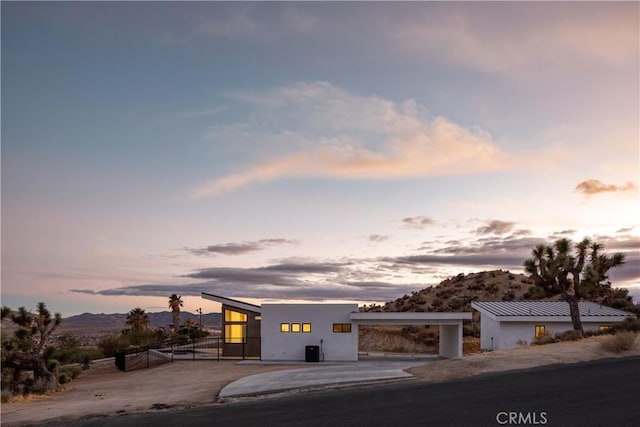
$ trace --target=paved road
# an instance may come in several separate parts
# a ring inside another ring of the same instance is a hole
[[[301,394],[283,398],[248,401],[209,407],[90,420],[74,424],[73,426],[216,426],[414,426],[485,426],[518,425],[579,426],[640,426],[640,357],[635,357],[488,375],[438,384],[427,384],[416,381]]]

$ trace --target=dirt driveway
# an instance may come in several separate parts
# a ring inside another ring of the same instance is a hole
[[[63,392],[26,401],[3,404],[1,408],[2,426],[20,426],[56,420],[62,421],[92,416],[105,416],[133,412],[165,409],[175,407],[189,407],[216,404],[216,396],[224,386],[237,379],[254,374],[289,369],[301,369],[309,366],[303,365],[284,365],[238,364],[234,361],[180,361],[153,368],[124,373],[117,370],[111,362],[94,366],[68,385]],[[600,348],[601,341],[609,337],[594,337],[577,342],[560,343],[542,346],[530,346],[466,356],[460,359],[440,360],[407,370],[420,380],[434,382],[491,372],[511,370],[560,363],[570,363],[612,357],[640,355],[640,344],[633,350],[618,354],[607,353]]]

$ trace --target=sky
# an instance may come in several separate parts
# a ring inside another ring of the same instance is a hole
[[[173,292],[183,297],[186,310],[219,311],[219,304],[201,299],[202,291],[255,303],[280,301],[381,303],[435,284],[456,274],[498,269],[519,272],[535,244],[588,237],[604,244],[606,253],[624,252],[628,262],[610,273],[614,286],[625,286],[640,301],[640,255],[639,6],[638,2],[356,3],[2,2],[2,91],[2,305],[34,309],[38,301],[63,314],[127,312],[135,307],[162,312]]]

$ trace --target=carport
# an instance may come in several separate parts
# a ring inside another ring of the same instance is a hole
[[[462,357],[463,353],[462,347],[463,337],[463,320],[472,320],[472,313],[468,312],[456,312],[452,313],[436,312],[425,313],[411,312],[352,312],[350,315],[351,322],[356,326],[365,325],[398,325],[402,326],[415,325],[420,325],[439,326],[439,356],[449,358]]]

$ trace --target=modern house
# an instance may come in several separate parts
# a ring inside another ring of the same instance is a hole
[[[357,304],[264,304],[259,306],[203,292],[201,297],[222,303],[223,356],[259,357],[266,361],[356,361],[358,357],[358,335],[359,325],[438,325],[440,329],[440,357],[462,357],[462,329],[463,320],[471,320],[472,313],[415,313],[411,312],[395,313],[359,312]]]
[[[494,350],[512,348],[522,344],[529,344],[539,337],[573,329],[569,309],[569,304],[564,301],[509,301],[477,302],[471,304],[472,308],[480,312],[480,318],[481,350]],[[603,329],[634,315],[628,312],[601,305],[593,302],[579,302],[580,317],[585,331],[594,331]]]

